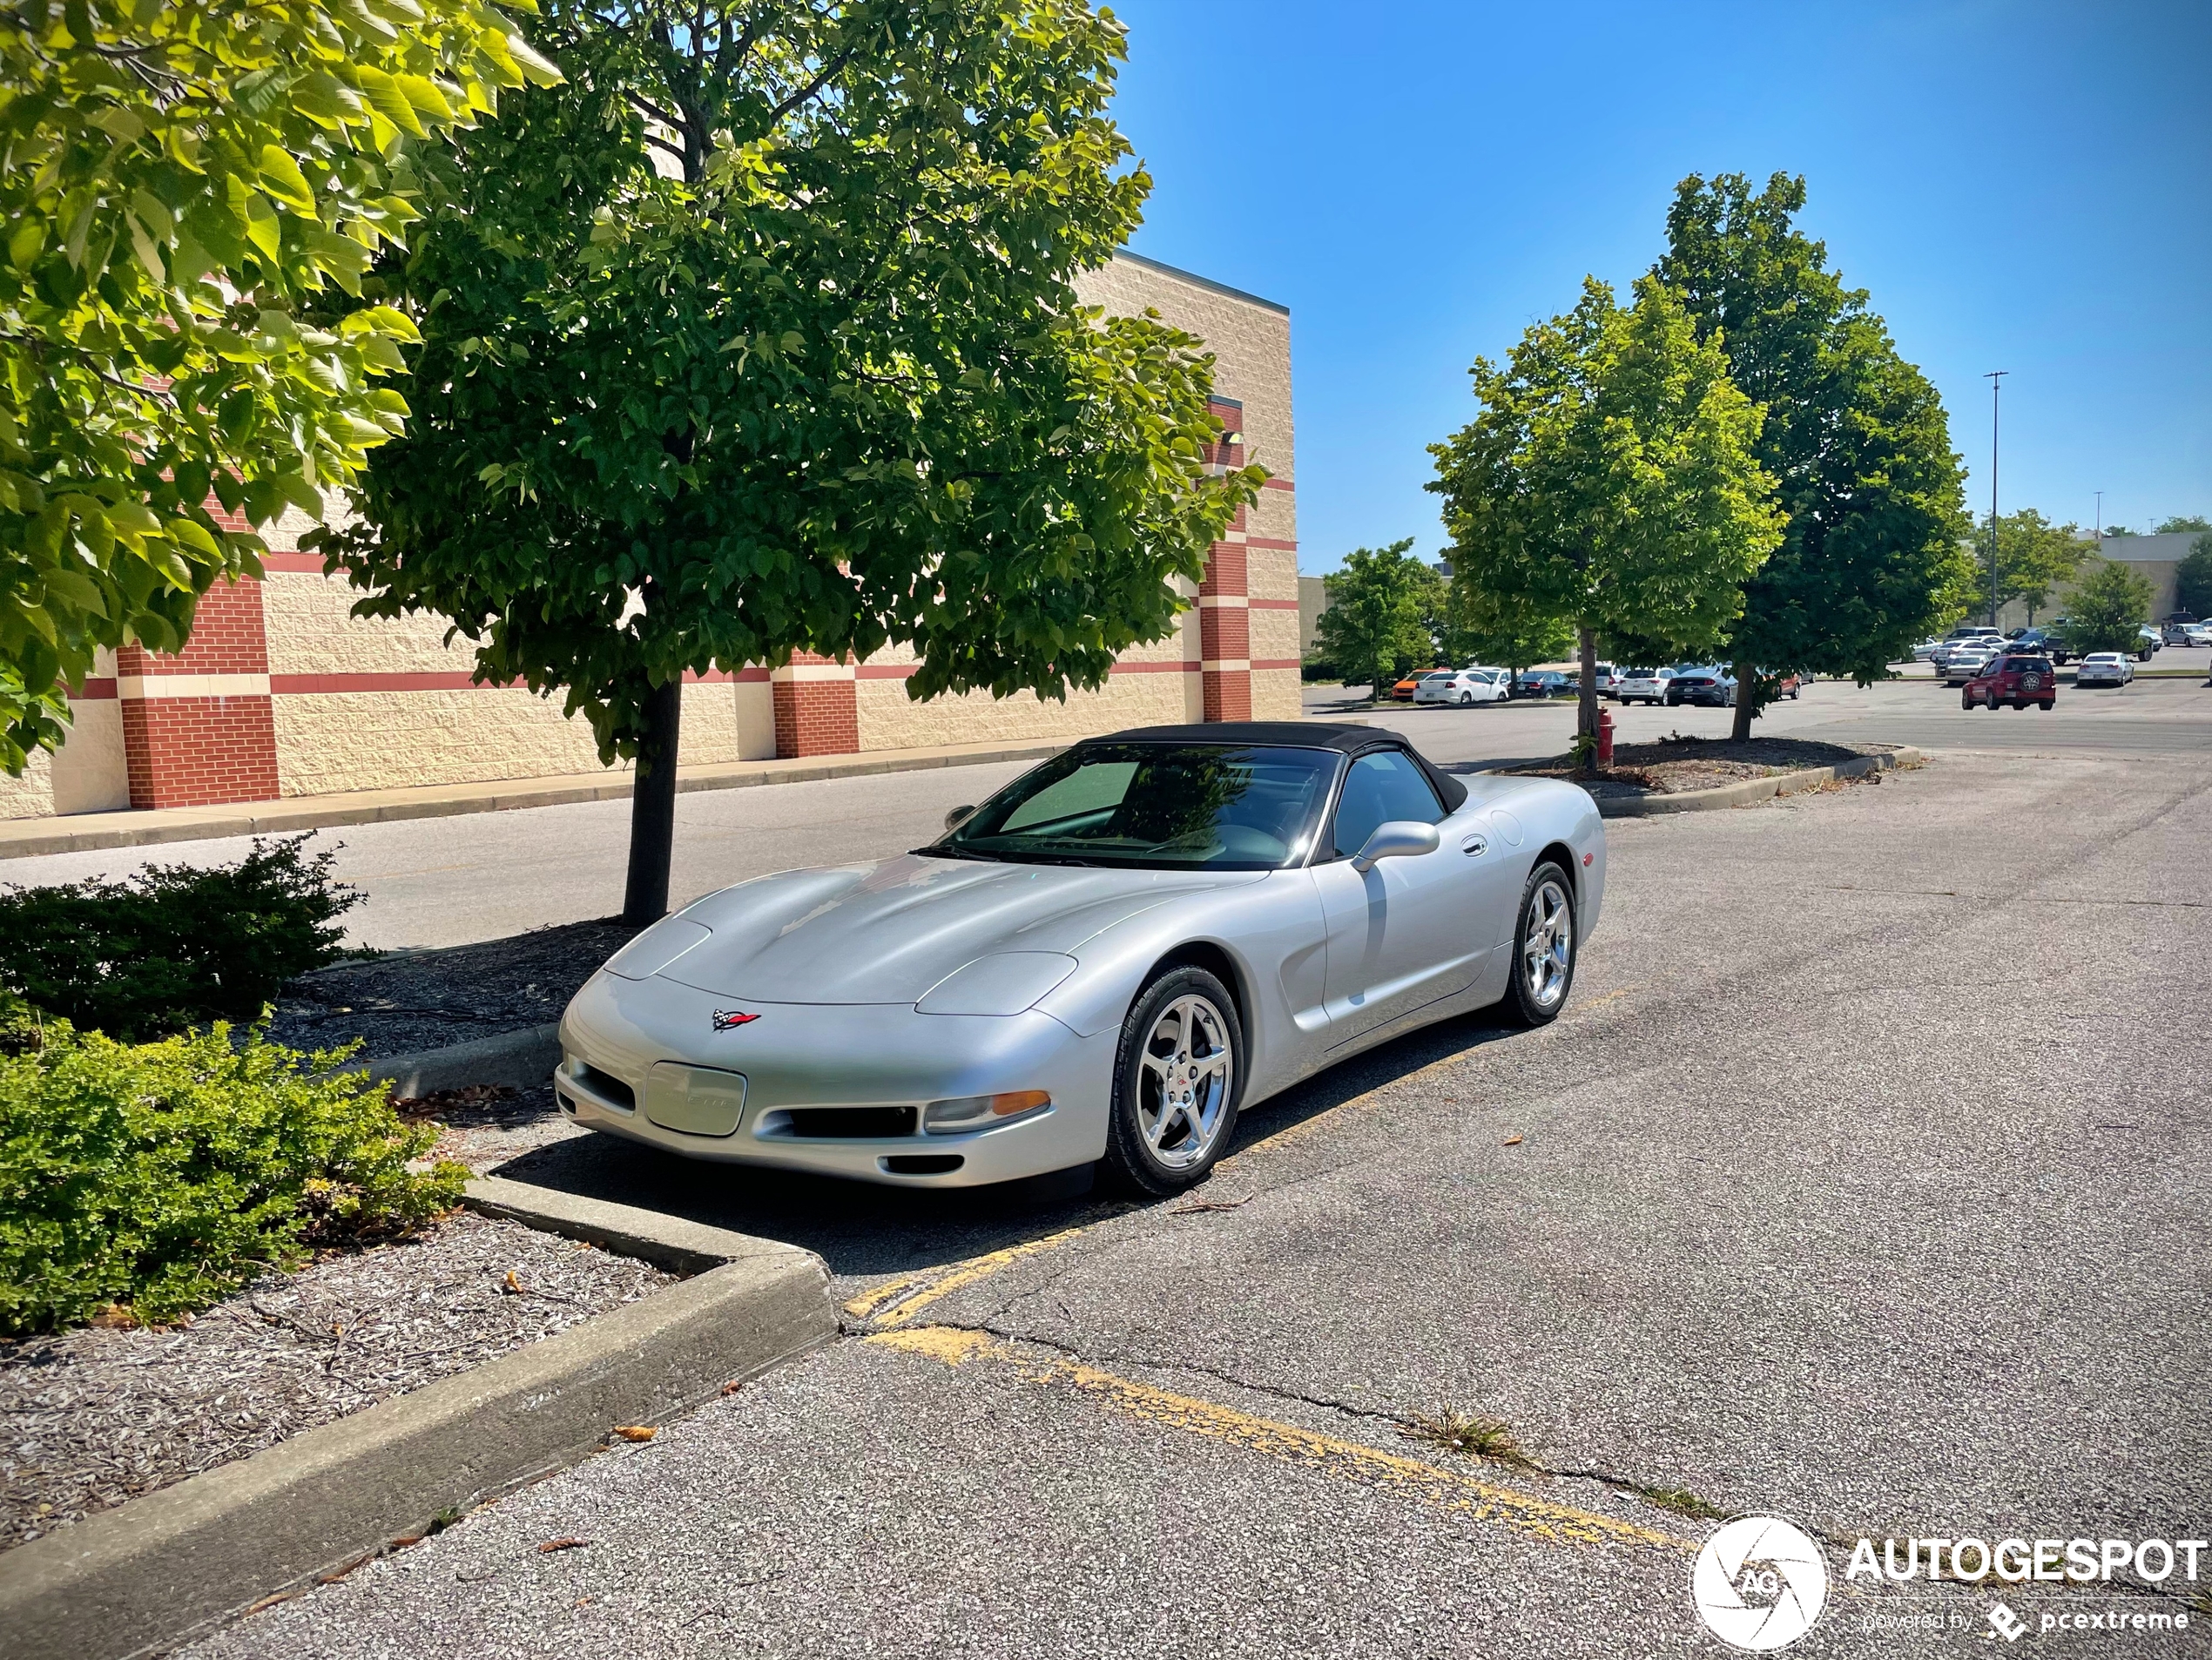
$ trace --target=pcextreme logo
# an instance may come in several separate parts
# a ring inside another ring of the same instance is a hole
[[[1818,1620],[1827,1598],[1828,1569],[1824,1556],[1814,1539],[1788,1522],[1768,1516],[1751,1516],[1729,1522],[1707,1540],[1697,1556],[1692,1576],[1692,1599],[1705,1626],[1725,1643],[1746,1651],[1766,1652],[1784,1649],[1801,1638]]]

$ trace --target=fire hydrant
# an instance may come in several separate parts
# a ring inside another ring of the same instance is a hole
[[[1596,736],[1596,766],[1601,771],[1610,771],[1614,764],[1615,722],[1610,710],[1602,708],[1599,712]]]

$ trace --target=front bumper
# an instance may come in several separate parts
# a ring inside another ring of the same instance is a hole
[[[1034,1012],[1012,1016],[921,1016],[907,1005],[742,1004],[759,1019],[716,1032],[712,1015],[738,1001],[657,978],[631,982],[601,971],[572,1000],[560,1024],[563,1061],[552,1079],[563,1114],[580,1125],[690,1157],[915,1186],[973,1186],[1025,1178],[1095,1161],[1104,1154],[1118,1027],[1085,1039],[1050,1016]],[[742,1076],[743,1106],[728,1134],[698,1134],[652,1121],[649,1076],[663,1062]],[[920,1109],[929,1101],[1033,1090],[1050,1094],[1049,1109],[980,1130],[945,1136],[921,1133]],[[912,1134],[804,1136],[791,1130],[793,1110],[914,1108]],[[588,1068],[631,1092],[628,1104],[584,1070]]]

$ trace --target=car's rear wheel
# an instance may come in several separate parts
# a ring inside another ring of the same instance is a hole
[[[1520,1024],[1534,1027],[1551,1022],[1562,1009],[1571,989],[1576,959],[1575,914],[1571,878],[1560,866],[1548,861],[1536,864],[1525,885],[1514,932],[1510,989],[1504,1001],[1505,1010]]]
[[[1974,701],[1970,692],[1962,692],[1962,711],[1971,712],[1974,706]]]
[[[1234,1128],[1244,1070],[1244,1040],[1234,1002],[1222,982],[1204,969],[1186,966],[1163,973],[1140,994],[1124,1022],[1116,1060],[1116,1086],[1108,1137],[1107,1163],[1121,1181],[1143,1193],[1163,1197],[1183,1191],[1204,1179],[1225,1148]]]

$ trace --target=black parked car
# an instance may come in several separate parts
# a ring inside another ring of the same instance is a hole
[[[1676,674],[1668,683],[1664,699],[1669,707],[1687,704],[1721,707],[1733,707],[1737,701],[1737,680],[1723,670],[1716,668],[1696,668]]]
[[[1528,670],[1516,676],[1511,688],[1511,696],[1518,698],[1571,695],[1576,690],[1570,678],[1563,671],[1546,670]]]

